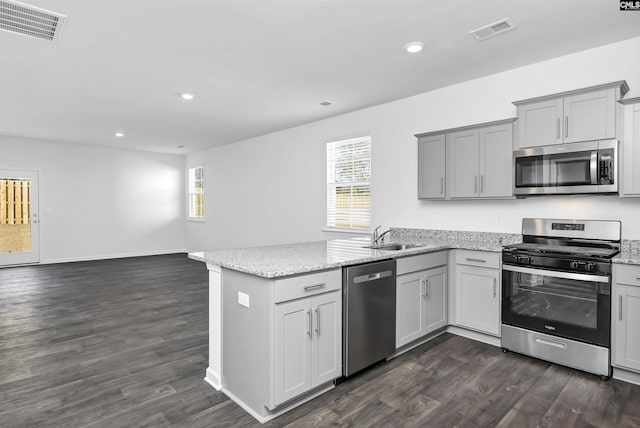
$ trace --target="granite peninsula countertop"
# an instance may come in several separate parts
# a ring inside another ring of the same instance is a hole
[[[415,229],[392,229],[390,242],[408,244],[416,244],[421,246],[403,250],[393,251],[364,248],[372,243],[369,237],[362,238],[340,239],[280,245],[189,253],[189,257],[206,263],[266,278],[274,278],[307,273],[357,264],[451,249],[461,249],[500,252],[503,245],[521,241],[521,236],[512,234],[450,231],[434,231]]]

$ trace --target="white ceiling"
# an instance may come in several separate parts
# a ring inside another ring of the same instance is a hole
[[[474,78],[640,35],[640,12],[620,12],[617,0],[150,0],[22,0],[26,3],[68,15],[60,40],[53,43],[0,31],[0,130],[1,134],[172,153],[187,153],[229,143],[416,94]],[[513,20],[518,29],[480,42],[469,36],[468,31],[507,17]],[[424,52],[411,55],[402,50],[406,42],[424,40]],[[196,98],[189,103],[175,95],[182,91],[195,92]],[[318,107],[319,101],[334,101],[331,107]],[[127,135],[119,140],[113,135],[120,128]]]

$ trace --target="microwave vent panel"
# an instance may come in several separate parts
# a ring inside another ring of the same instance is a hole
[[[49,41],[57,41],[67,17],[64,15],[12,0],[0,0],[0,30],[1,30]]]

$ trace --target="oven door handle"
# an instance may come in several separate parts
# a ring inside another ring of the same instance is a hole
[[[516,272],[537,275],[574,280],[604,283],[609,283],[609,277],[607,276],[590,275],[578,273],[566,272],[553,271],[541,269],[507,265],[503,265],[502,269],[506,271]]]

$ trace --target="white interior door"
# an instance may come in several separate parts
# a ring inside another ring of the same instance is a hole
[[[38,199],[38,173],[34,171],[0,170],[0,266],[35,263],[39,263],[39,222]]]

